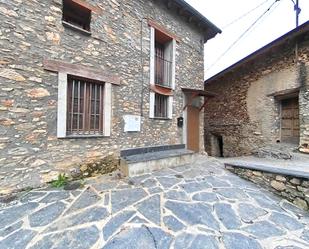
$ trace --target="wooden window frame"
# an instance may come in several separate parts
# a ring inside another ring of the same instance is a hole
[[[169,96],[167,96],[156,93],[155,95],[154,118],[164,119],[168,119],[169,107]]]
[[[64,26],[80,32],[85,34],[86,35],[91,35],[91,22],[92,10],[87,4],[83,4],[83,2],[79,0],[63,0],[62,18],[62,22]]]
[[[176,47],[179,40],[177,37],[169,32],[161,26],[150,20],[148,20],[148,24],[150,27],[150,90],[150,100],[149,117],[152,119],[158,119],[171,120],[173,117],[173,92],[176,87]],[[170,84],[161,84],[157,82],[156,69],[156,63],[157,65],[156,56],[156,42],[165,44],[165,51],[166,55],[165,59],[171,61],[170,75],[167,77],[171,78],[164,77],[164,81],[168,80]],[[167,102],[167,114],[163,117],[157,117],[156,112],[156,94],[161,94],[166,96]]]
[[[68,75],[67,94],[67,117],[66,132],[67,136],[103,136],[104,132],[104,82],[100,82],[79,77]],[[74,122],[76,117],[76,123]]]

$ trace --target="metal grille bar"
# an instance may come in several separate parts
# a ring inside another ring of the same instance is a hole
[[[100,83],[85,81],[86,80],[75,79],[69,78],[68,83],[68,111],[67,115],[68,119],[67,124],[67,135],[103,135],[103,99],[104,85]]]

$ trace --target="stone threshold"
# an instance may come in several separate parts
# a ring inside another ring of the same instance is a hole
[[[236,161],[234,162],[230,162],[224,163],[224,164],[226,168],[230,167],[234,167],[246,169],[256,170],[265,172],[270,173],[284,175],[291,176],[299,178],[308,179],[309,181],[309,171],[305,171],[297,170],[289,168],[275,166],[271,166],[263,165],[256,163],[244,162],[240,161]],[[309,162],[308,164],[308,169],[309,167]]]

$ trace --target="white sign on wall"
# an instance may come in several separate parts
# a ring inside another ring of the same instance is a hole
[[[123,116],[125,124],[124,127],[124,132],[137,132],[141,131],[141,117],[137,115],[125,115]]]

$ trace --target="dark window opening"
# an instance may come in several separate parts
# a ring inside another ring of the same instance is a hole
[[[168,116],[168,96],[161,95],[159,94],[155,94],[155,117],[158,118],[167,118]]]
[[[166,87],[171,87],[172,73],[172,46],[168,46],[172,43],[172,38],[168,36],[157,30],[156,29],[155,36],[155,84]]]
[[[90,31],[91,15],[91,10],[78,4],[71,0],[63,0],[63,21],[77,27],[89,32]]]
[[[221,136],[217,136],[219,149],[219,155],[220,157],[224,157],[223,144],[224,146],[223,141],[223,137]]]
[[[104,84],[93,81],[72,77],[71,76],[68,78],[67,113],[67,135],[103,135],[103,106]]]

